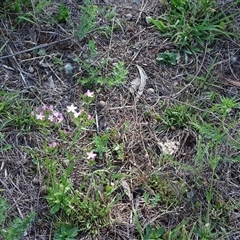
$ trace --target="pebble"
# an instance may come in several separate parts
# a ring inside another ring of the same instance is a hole
[[[47,193],[47,187],[48,186],[44,185],[40,187],[40,191],[39,189],[41,195],[46,195]]]
[[[148,88],[147,91],[148,94],[154,94],[155,92],[153,88]]]
[[[125,15],[126,20],[130,21],[132,18],[133,17],[132,14],[129,13]]]
[[[102,101],[99,101],[97,104],[98,107],[100,108],[104,108],[106,106],[106,102]]]
[[[145,19],[146,22],[149,26],[151,22],[151,17],[149,16],[148,15]]]
[[[29,72],[32,73],[34,72],[34,68],[30,66],[29,68]]]
[[[73,67],[71,63],[67,63],[64,67],[66,74],[71,74],[73,70]]]
[[[35,177],[34,177],[32,181],[33,184],[36,185],[40,185],[40,181],[39,178]]]
[[[63,167],[67,168],[69,165],[69,160],[63,160],[62,165],[63,163]]]

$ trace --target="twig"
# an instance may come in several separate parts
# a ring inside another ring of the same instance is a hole
[[[147,0],[143,7],[144,8],[141,8],[138,18],[136,22],[136,25],[138,23],[141,16],[148,2],[148,0]]]
[[[128,108],[132,108],[135,106],[121,106],[119,107],[113,107],[108,109],[108,110],[112,110],[123,109]]]
[[[41,44],[32,48],[24,50],[14,53],[0,57],[0,60],[8,58],[24,53],[33,51],[38,49],[47,47],[51,45],[52,45],[65,41],[72,39],[70,38],[65,38],[67,39],[60,40],[50,43],[45,44]]]

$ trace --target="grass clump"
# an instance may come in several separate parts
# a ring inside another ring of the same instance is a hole
[[[155,19],[150,17],[148,20],[162,33],[162,36],[170,37],[170,38],[173,43],[179,50],[183,50],[195,53],[201,52],[206,44],[210,45],[221,35],[227,35],[226,31],[226,27],[231,16],[226,17],[221,10],[217,9],[217,5],[216,1],[200,0],[183,0],[171,0],[166,13],[162,15]]]
[[[8,10],[10,12],[15,13],[22,14],[26,12],[27,8],[31,7],[31,0],[17,0],[13,1],[5,0],[3,3],[4,8]]]
[[[187,126],[189,121],[193,118],[194,118],[194,110],[190,107],[184,104],[176,104],[176,103],[169,106],[165,106],[166,109],[164,110],[162,114],[156,114],[156,120],[163,123],[167,128],[172,127],[182,127]]]
[[[1,118],[0,129],[1,131],[7,127],[12,126],[22,131],[27,131],[31,130],[34,126],[35,125],[33,121],[31,120],[30,113],[31,106],[29,104],[28,100],[20,97],[20,93],[16,91],[11,93],[1,89],[0,94],[0,110]]]
[[[4,10],[5,14],[10,14],[14,15],[13,22],[15,25],[15,27],[24,23],[29,23],[33,25],[36,25],[38,21],[37,19],[41,17],[41,13],[42,14],[44,9],[51,4],[51,0],[45,1],[46,0],[41,0],[36,2],[29,0],[16,0],[12,1],[6,0],[3,3],[3,7],[2,9]]]

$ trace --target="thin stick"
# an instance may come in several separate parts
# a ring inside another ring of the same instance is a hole
[[[30,52],[37,49],[48,47],[48,46],[52,45],[65,41],[72,39],[70,38],[65,38],[67,39],[60,40],[50,43],[45,44],[41,44],[32,48],[24,50],[14,53],[0,57],[0,60],[12,57],[23,53]]]

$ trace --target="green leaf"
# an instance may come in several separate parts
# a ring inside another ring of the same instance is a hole
[[[73,228],[69,230],[69,234],[72,238],[73,237],[77,236],[78,232],[78,228],[76,227]]]
[[[155,240],[160,240],[159,238],[163,236],[163,234],[167,233],[166,232],[164,227],[153,227],[149,225],[147,225],[146,230],[146,234],[144,235],[143,240],[150,240],[148,239]]]
[[[50,213],[53,214],[57,213],[60,209],[60,204],[58,204],[54,205],[50,210]]]
[[[0,110],[1,112],[4,108],[6,104],[7,103],[2,102],[4,103],[0,103]]]
[[[8,207],[5,199],[1,198],[0,199],[0,225],[2,225],[6,217],[6,214],[5,216]]]
[[[167,30],[167,26],[163,23],[164,22],[160,20],[156,20],[152,18],[148,18],[148,21],[154,25],[159,31],[164,32]]]

